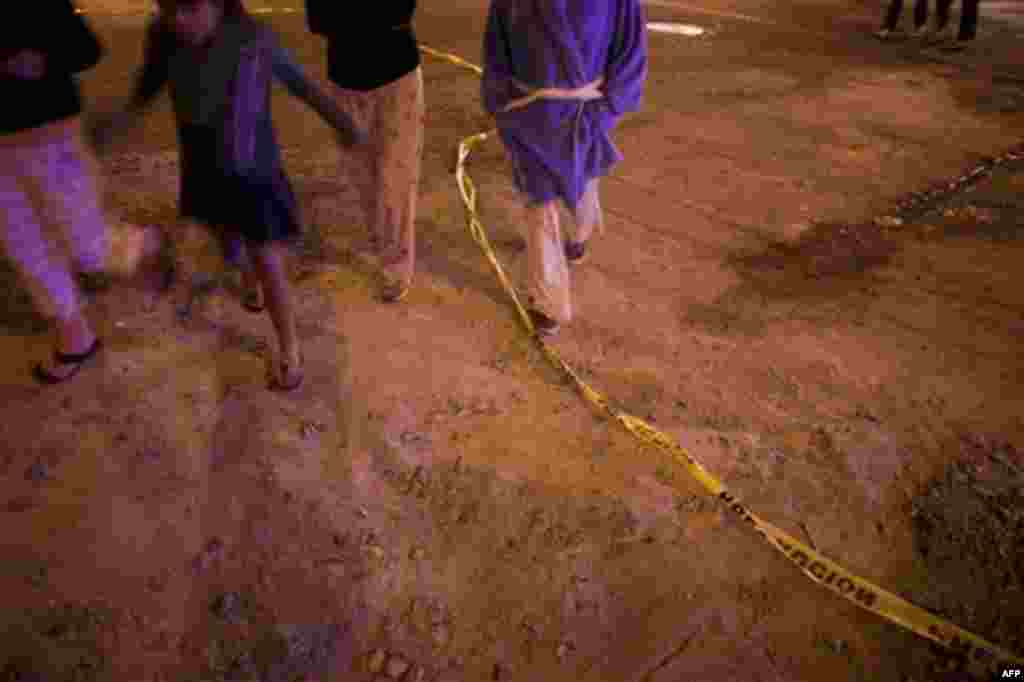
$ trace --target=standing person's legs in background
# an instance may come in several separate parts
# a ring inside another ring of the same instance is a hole
[[[107,246],[106,224],[99,206],[95,182],[87,176],[89,171],[79,151],[75,128],[59,138],[38,144],[0,146],[0,243],[22,278],[37,310],[56,323],[56,355],[35,369],[39,381],[52,382],[70,378],[99,346],[98,339],[82,312],[79,292],[72,276],[72,257],[81,268],[97,272],[105,265]]]
[[[929,0],[916,0],[914,7],[914,33],[915,37],[919,37],[923,35],[926,27],[929,11]]]
[[[423,142],[424,102],[422,71],[418,66],[414,71],[378,89],[374,141],[376,149],[375,199],[372,217],[375,233],[384,240],[382,257],[385,279],[382,295],[383,301],[390,302],[401,300],[409,290],[415,270],[415,222]]]
[[[962,48],[976,37],[979,14],[979,0],[963,0],[961,11],[961,21],[958,34],[956,40],[956,44]]]
[[[904,33],[899,30],[899,23],[903,9],[903,0],[892,0],[888,6],[881,30],[875,33],[876,37],[884,40],[897,37],[905,37]],[[922,34],[928,17],[928,0],[915,0],[913,17],[914,27],[913,35],[918,36]]]
[[[903,0],[891,0],[888,6],[883,23],[882,29],[876,34],[880,37],[886,37],[897,28],[903,9]]]
[[[950,22],[952,4],[953,0],[936,0],[936,7],[935,22],[925,37],[926,43],[932,45],[946,42],[952,39],[951,27]]]

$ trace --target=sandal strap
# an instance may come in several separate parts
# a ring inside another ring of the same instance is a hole
[[[277,385],[281,388],[287,390],[291,390],[298,387],[303,381],[304,377],[303,362],[301,357],[298,362],[293,364],[287,360],[281,360],[279,364],[280,375],[276,380]],[[290,383],[283,382],[287,377],[289,370],[297,370],[297,378]]]
[[[54,356],[57,362],[62,364],[81,363],[92,357],[100,347],[100,339],[96,338],[91,346],[87,351],[80,353],[64,353],[56,350]]]

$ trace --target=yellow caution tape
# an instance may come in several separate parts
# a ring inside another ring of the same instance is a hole
[[[994,673],[1007,666],[1024,666],[1024,658],[1003,649],[854,574],[756,515],[673,439],[637,417],[627,414],[610,404],[607,398],[580,378],[537,333],[525,308],[496,256],[478,215],[476,187],[464,167],[473,148],[493,136],[496,131],[492,130],[467,137],[459,143],[456,178],[466,212],[469,230],[494,269],[503,287],[512,299],[524,324],[552,363],[570,377],[586,399],[616,420],[639,439],[668,453],[680,464],[712,495],[725,504],[726,508],[748,524],[812,580],[860,607],[951,650],[973,667]],[[482,74],[482,69],[454,55],[419,46],[424,53]]]
[[[609,403],[608,399],[579,377],[536,332],[531,320],[491,246],[478,215],[475,184],[464,168],[472,148],[493,136],[496,129],[468,136],[459,143],[456,178],[466,212],[469,230],[494,269],[503,287],[512,299],[523,323],[552,363],[570,377],[586,399],[616,420],[639,439],[668,453],[692,475],[710,494],[724,503],[727,509],[747,523],[811,579],[860,607],[951,650],[973,667],[990,672],[1001,672],[1005,667],[1024,667],[1024,658],[1001,648],[852,573],[756,515],[675,441],[643,420],[623,412]],[[482,76],[482,68],[457,56],[420,45],[422,53],[468,69]]]

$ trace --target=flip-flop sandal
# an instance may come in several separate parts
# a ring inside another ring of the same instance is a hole
[[[386,303],[395,303],[404,300],[408,295],[410,291],[410,285],[402,282],[386,283],[382,288],[380,295],[381,300]]]
[[[528,313],[537,335],[542,338],[555,336],[559,332],[560,325],[557,321],[538,310],[532,309],[528,309]]]
[[[301,357],[297,368],[297,378],[288,384],[282,383],[282,378],[287,376],[292,366],[286,361],[279,362],[279,375],[271,378],[270,387],[274,391],[287,392],[294,391],[300,387],[304,379],[303,363]]]
[[[243,297],[243,307],[250,312],[255,313],[260,313],[265,311],[265,305],[260,300],[260,292],[248,291]]]
[[[71,354],[55,351],[54,358],[58,364],[74,364],[75,366],[69,374],[63,376],[52,374],[41,365],[37,363],[33,369],[33,376],[39,383],[51,385],[67,381],[76,375],[86,361],[95,355],[102,346],[101,340],[97,337],[90,348],[83,353]]]

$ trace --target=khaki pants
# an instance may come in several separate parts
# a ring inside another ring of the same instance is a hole
[[[80,307],[77,289],[72,276],[73,270],[96,272],[105,268],[109,247],[107,226],[100,202],[95,162],[82,143],[78,119],[69,119],[32,130],[0,137],[0,246],[13,263],[40,313],[49,317],[67,321],[78,315]]]
[[[526,234],[527,296],[532,306],[549,317],[563,324],[572,320],[572,308],[569,273],[560,226],[559,201],[553,200],[548,202],[527,204],[525,230]],[[581,199],[573,214],[575,226],[574,241],[587,242],[595,231],[603,233],[603,213],[600,204],[598,178],[592,178],[588,183]]]
[[[370,235],[381,254],[386,273],[393,280],[411,284],[415,266],[415,230],[416,208],[423,143],[424,101],[422,72],[420,67],[400,78],[369,92],[332,87],[337,102],[369,136],[368,144],[342,150],[342,163],[353,170],[348,175],[364,182],[359,188],[370,229]]]

